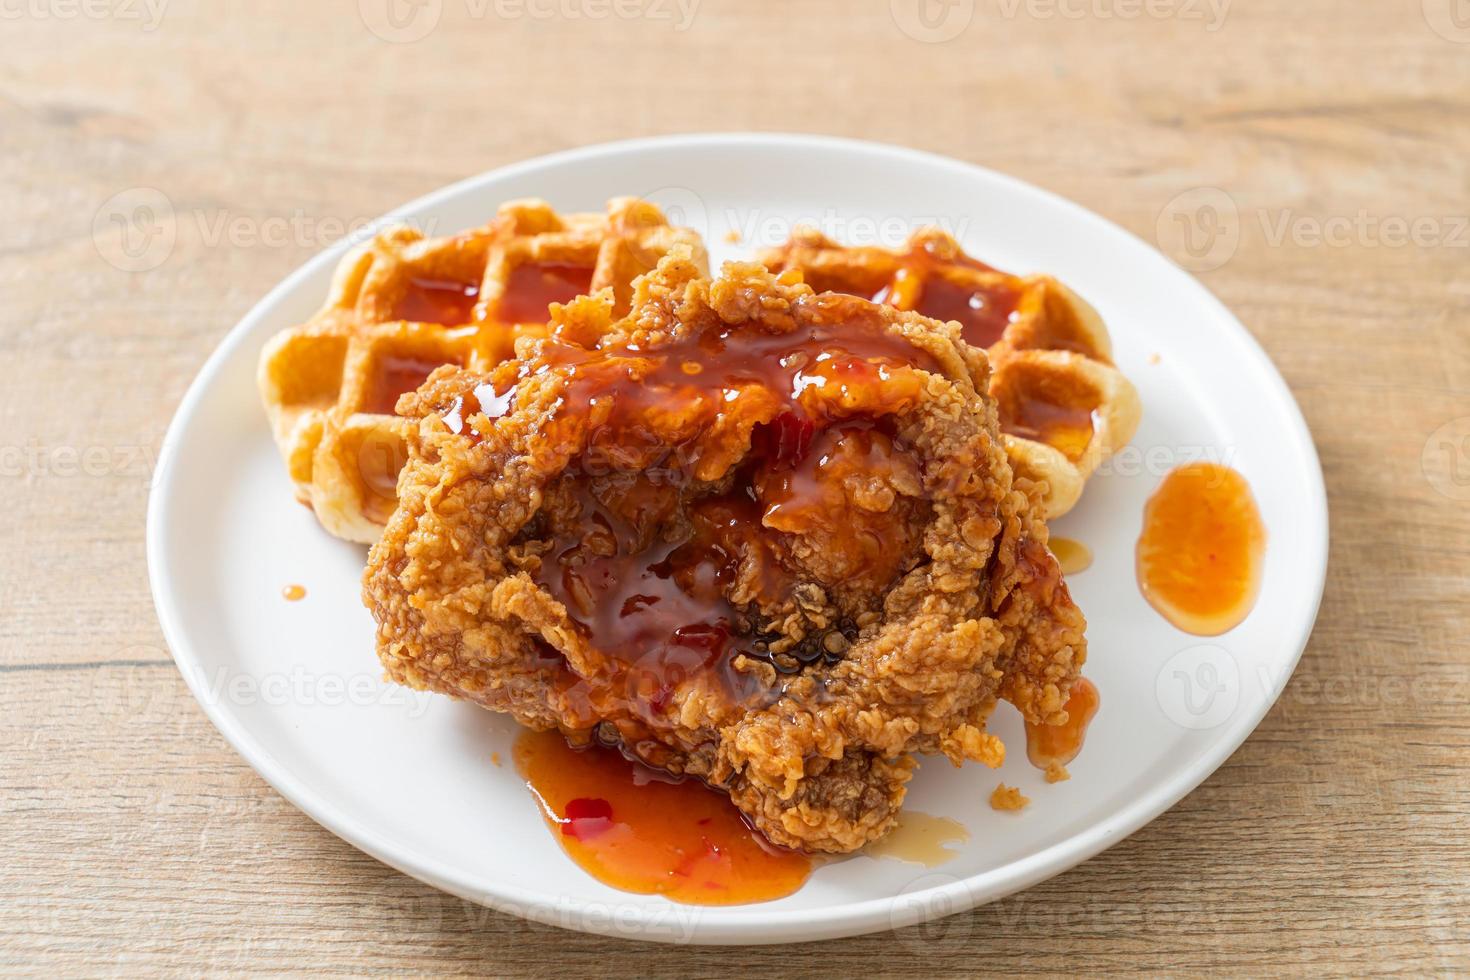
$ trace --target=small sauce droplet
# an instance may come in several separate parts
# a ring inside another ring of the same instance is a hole
[[[1139,586],[1145,598],[1162,616],[1179,629],[1199,636],[1217,636],[1242,623],[1253,607],[1259,591],[1266,532],[1248,483],[1238,471],[1213,463],[1192,463],[1172,470],[1146,504],[1142,531],[1136,547],[1136,569]]]
[[[886,836],[866,847],[862,853],[874,858],[890,858],[929,867],[935,867],[955,858],[959,853],[945,845],[966,843],[970,837],[968,830],[959,821],[910,810],[900,812],[897,827]]]
[[[1100,694],[1096,686],[1087,678],[1078,678],[1074,683],[1065,708],[1068,714],[1067,721],[1059,725],[1038,725],[1027,722],[1025,726],[1028,758],[1032,765],[1048,772],[1048,781],[1055,782],[1065,778],[1064,767],[1078,756],[1083,746],[1087,728],[1100,706]]]
[[[1085,570],[1092,564],[1093,556],[1089,548],[1079,541],[1063,537],[1052,537],[1049,541],[1049,546],[1060,567],[1063,574],[1074,574]]]
[[[805,882],[812,868],[812,857],[774,847],[747,825],[727,797],[692,779],[674,782],[665,774],[629,761],[615,750],[596,745],[583,749],[572,748],[558,732],[526,732],[516,739],[515,762],[559,843],[570,857],[589,874],[612,887],[641,894],[661,894],[673,901],[701,905],[725,905],[767,901],[791,894]]]
[[[281,592],[282,596],[288,601],[294,602],[303,599],[307,593],[305,588],[298,584],[291,584],[284,587]]]

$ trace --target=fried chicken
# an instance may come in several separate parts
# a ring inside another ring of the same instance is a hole
[[[792,271],[775,277],[760,266],[732,263],[712,282],[677,250],[637,283],[630,314],[614,322],[609,296],[584,297],[554,311],[551,337],[521,342],[517,358],[486,374],[443,368],[398,403],[399,413],[417,420],[396,512],[370,556],[363,596],[376,619],[379,656],[393,680],[509,712],[525,725],[616,745],[633,758],[724,790],[757,828],[777,844],[813,851],[850,852],[892,830],[919,753],[999,765],[1005,749],[984,727],[998,698],[1008,699],[1033,723],[1056,724],[1085,655],[1084,623],[1049,552],[1034,489],[1013,479],[997,429],[985,354],[961,341],[957,327],[848,296],[815,293]]]

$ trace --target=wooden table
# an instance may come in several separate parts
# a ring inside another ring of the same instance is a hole
[[[974,972],[1445,972],[1470,970],[1470,576],[1470,17],[1463,0],[1215,0],[935,0],[922,20],[913,0],[694,0],[689,22],[666,0],[626,0],[627,19],[594,0],[431,0],[386,19],[382,0],[228,3],[158,0],[8,0],[0,5],[0,348],[7,361],[0,401],[4,560],[0,565],[0,813],[0,967],[37,972],[245,970],[709,975],[754,970],[819,975]],[[1295,678],[1256,734],[1197,792],[1129,840],[1071,872],[1013,898],[920,930],[806,947],[712,950],[644,946],[538,927],[450,899],[367,858],[292,808],[235,755],[194,704],[164,648],[147,586],[142,528],[153,454],[185,386],[229,327],[270,286],[357,221],[463,176],[544,152],[626,136],[712,129],[773,129],[854,135],[947,153],[1023,177],[1092,208],[1190,263],[1259,337],[1295,391],[1318,441],[1332,502],[1332,561],[1320,621]],[[113,217],[143,187],[165,195],[174,242],[160,263],[149,239],[128,255]]]

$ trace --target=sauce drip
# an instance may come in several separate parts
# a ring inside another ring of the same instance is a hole
[[[1011,394],[1000,407],[1000,426],[1003,432],[1052,446],[1073,462],[1081,460],[1090,445],[1096,431],[1096,419],[1091,406],[1082,406],[1048,398],[1045,393],[1023,389]]]
[[[368,413],[389,415],[394,414],[396,403],[401,395],[419,388],[431,373],[446,362],[418,358],[387,355],[378,359],[369,382],[362,410]]]
[[[1069,719],[1061,725],[1038,725],[1027,722],[1025,726],[1028,758],[1032,765],[1052,773],[1060,770],[1077,757],[1083,746],[1086,730],[1099,708],[1101,697],[1096,686],[1087,678],[1077,678],[1065,707]]]
[[[1074,574],[1089,568],[1093,560],[1092,552],[1085,544],[1070,538],[1053,536],[1049,540],[1049,546],[1060,567],[1063,574]]]
[[[892,280],[872,296],[873,301],[905,309],[912,309],[932,319],[960,322],[963,339],[975,347],[988,348],[999,341],[1015,315],[1021,296],[1020,290],[1002,279],[981,284],[970,283],[962,285],[951,281],[937,271],[934,260],[924,252],[911,254]],[[971,260],[964,264],[988,268]]]
[[[553,303],[565,304],[589,290],[594,272],[593,268],[560,263],[524,263],[513,268],[508,276],[504,293],[496,307],[495,316],[499,322],[507,324],[545,324],[549,318],[549,306]]]
[[[1217,636],[1240,624],[1253,608],[1259,589],[1267,533],[1247,482],[1237,471],[1218,464],[1200,462],[1177,467],[1166,476],[1145,507],[1143,529],[1136,548],[1136,572],[1143,596],[1164,618],[1183,631],[1200,636]]]
[[[299,601],[305,597],[307,593],[306,589],[302,586],[298,584],[291,584],[284,587],[281,592],[283,598],[289,601],[294,602]]]
[[[409,280],[405,291],[394,308],[393,319],[415,322],[449,325],[463,325],[473,322],[473,311],[479,292],[479,283],[421,277],[414,277]]]
[[[603,883],[630,892],[662,895],[674,901],[699,905],[725,905],[768,901],[794,893],[809,877],[813,860],[805,854],[776,848],[748,826],[728,798],[695,780],[671,781],[668,775],[629,761],[616,751],[599,745],[575,750],[559,733],[526,731],[516,741],[514,758],[558,843],[579,866]]]
[[[963,824],[950,818],[940,817],[906,809],[900,812],[897,826],[889,834],[864,848],[863,853],[875,858],[890,858],[931,867],[939,866],[958,856],[958,852],[946,845],[963,844],[971,838]]]
[[[798,580],[776,548],[783,534],[802,534],[832,555],[851,557],[835,577],[875,590],[886,588],[917,549],[915,508],[927,507],[917,465],[893,433],[890,415],[922,397],[922,384],[912,365],[939,372],[931,356],[878,328],[879,319],[868,309],[778,334],[717,323],[646,351],[620,341],[593,350],[551,339],[520,370],[522,379],[554,371],[564,380],[556,416],[547,422],[548,439],[573,450],[573,462],[546,489],[542,509],[520,538],[540,556],[531,576],[565,607],[597,653],[598,664],[570,679],[562,692],[567,710],[587,725],[611,720],[626,744],[665,724],[681,690],[709,692],[731,704],[761,704],[776,695],[744,659],[766,661],[783,674],[840,654],[857,634],[853,624],[839,623],[794,650],[773,653],[757,611],[785,599]],[[511,411],[517,389],[507,384],[503,394],[486,384],[463,396],[441,417],[450,430],[481,438],[480,426]],[[691,490],[692,485],[732,473],[727,490]],[[852,493],[853,473],[882,489]],[[738,577],[746,597],[739,606],[729,600]],[[729,437],[748,425],[749,443]],[[907,487],[913,496],[896,495],[888,486]]]

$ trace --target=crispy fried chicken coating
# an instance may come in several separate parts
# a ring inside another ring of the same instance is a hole
[[[630,756],[722,789],[771,841],[812,851],[852,851],[892,829],[918,753],[999,765],[1005,749],[984,727],[998,697],[1011,700],[1031,722],[1056,723],[1085,656],[1084,623],[1052,559],[1032,489],[1014,482],[998,433],[984,353],[963,343],[955,327],[844,295],[814,294],[794,272],[775,277],[757,265],[731,264],[712,282],[677,251],[637,284],[630,314],[615,322],[607,296],[585,297],[556,309],[550,338],[522,342],[516,359],[487,374],[443,368],[397,408],[418,422],[399,487],[400,505],[370,557],[363,596],[376,619],[379,656],[393,680],[509,712],[526,725],[618,745]]]

